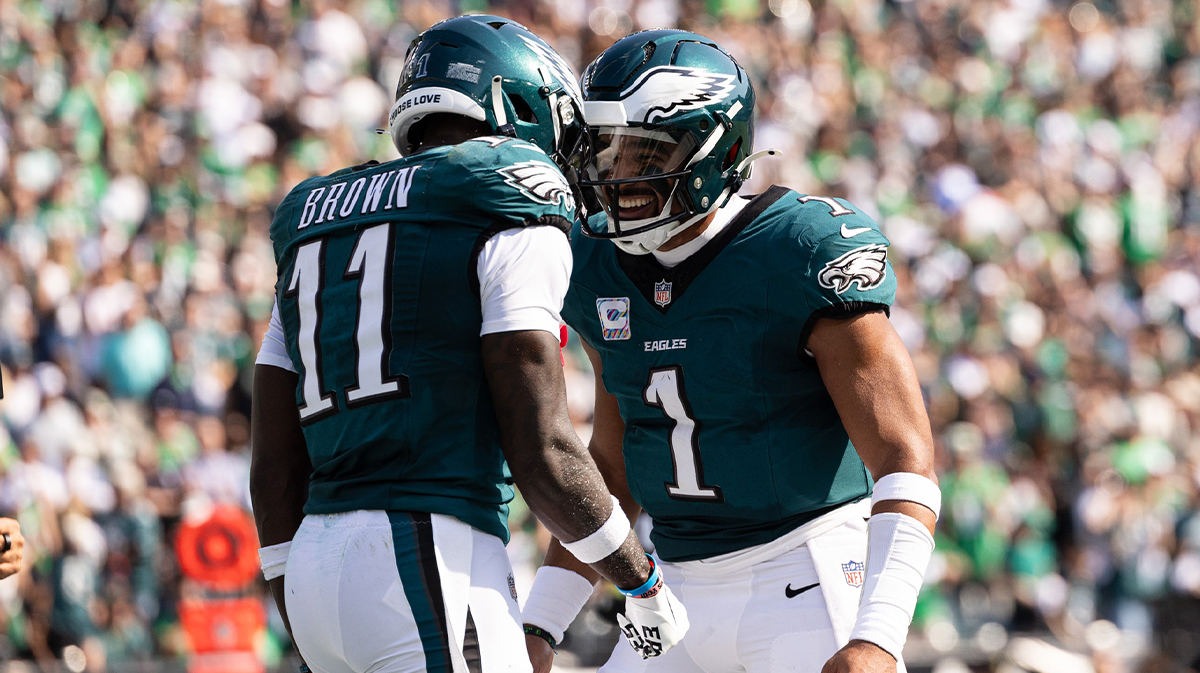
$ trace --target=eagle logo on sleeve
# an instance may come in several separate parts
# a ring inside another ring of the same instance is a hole
[[[817,276],[820,286],[833,290],[839,295],[849,289],[853,284],[857,284],[859,291],[866,291],[879,287],[886,277],[886,256],[887,246],[882,244],[872,244],[857,248],[827,263]]]
[[[550,164],[539,161],[524,161],[496,170],[504,178],[506,183],[516,188],[535,202],[548,205],[561,204],[569,211],[573,211],[575,206],[570,187],[560,170]]]

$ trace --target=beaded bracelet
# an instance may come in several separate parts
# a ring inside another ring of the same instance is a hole
[[[540,628],[535,626],[526,624],[523,628],[525,634],[543,638],[549,644],[553,651],[557,652],[557,642],[551,634]]]

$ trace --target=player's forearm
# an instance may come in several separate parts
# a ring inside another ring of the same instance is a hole
[[[290,636],[292,632],[289,618],[286,611],[285,590],[285,578],[281,576],[268,581],[269,588],[284,623],[285,628]]]
[[[601,579],[600,574],[587,565],[579,561],[563,547],[556,537],[551,541],[543,561],[543,567],[548,566],[557,567],[577,573],[593,584]]]
[[[868,529],[868,552],[858,613],[850,637],[852,642],[829,662],[875,650],[856,641],[863,641],[887,652],[890,657],[899,660],[926,570],[934,548],[933,534],[942,499],[933,470],[932,438],[914,367],[902,343],[883,313],[870,313],[839,321],[818,321],[809,340],[809,349],[817,359],[823,379],[850,438],[876,483],[872,496],[873,508]]]
[[[932,435],[917,377],[910,357],[883,313],[870,313],[843,320],[820,320],[814,329],[807,345],[817,359],[822,376],[850,438],[862,461],[876,482],[889,474],[908,473],[918,475],[936,483]],[[876,504],[876,511],[896,511],[907,514],[910,507],[895,500]],[[932,517],[921,514],[914,517],[925,522]],[[880,510],[881,505],[892,509]]]
[[[612,502],[612,498],[590,457],[576,438],[573,447],[569,441],[539,455],[525,458],[523,467],[511,466],[516,479],[528,506],[558,540],[578,541],[588,538],[606,524],[610,516],[622,516],[623,512],[614,513],[601,503]],[[563,553],[573,561],[571,569],[588,568],[595,572],[579,573],[594,582],[596,572],[624,588],[636,587],[646,580],[650,570],[642,548],[630,529],[619,549],[603,558],[585,565],[560,545]]]
[[[306,500],[311,469],[294,396],[298,378],[296,374],[274,366],[256,364],[252,397],[250,490],[253,512],[261,544],[266,548],[291,542],[303,518],[303,507]],[[291,634],[290,621],[286,611],[284,579],[279,566],[268,575],[269,587],[287,630]]]
[[[606,525],[612,515],[611,497],[594,463],[575,433],[566,412],[565,385],[558,353],[558,340],[547,332],[522,331],[486,335],[481,341],[484,366],[493,396],[503,449],[515,480],[531,510],[559,540],[575,542],[588,539]],[[584,559],[596,570],[619,586],[636,587],[649,577],[649,565],[630,530],[617,548],[599,559]]]

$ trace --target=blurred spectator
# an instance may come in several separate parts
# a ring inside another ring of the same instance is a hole
[[[70,653],[96,667],[173,654],[181,647],[173,604],[180,590],[169,543],[182,506],[197,499],[244,502],[250,365],[270,311],[276,276],[267,231],[274,205],[299,180],[371,158],[394,158],[389,137],[378,135],[410,38],[435,21],[463,11],[493,11],[523,21],[579,66],[631,30],[671,24],[709,35],[731,50],[755,78],[759,101],[757,148],[778,147],[785,157],[761,161],[748,192],[776,182],[809,193],[845,197],[881,221],[901,288],[891,319],[914,356],[938,440],[946,507],[915,630],[936,644],[1004,628],[1049,629],[1067,645],[1104,651],[1108,625],[1148,637],[1157,624],[1196,634],[1195,612],[1162,607],[1200,596],[1200,270],[1200,15],[1192,2],[1147,0],[1117,3],[978,0],[819,2],[815,0],[604,0],[557,2],[322,0],[79,0],[72,2],[0,1],[0,359],[7,396],[0,404],[0,510],[18,519],[28,540],[24,571],[0,588],[7,627],[0,651],[46,661]],[[572,419],[588,435],[592,375],[584,356],[568,351]],[[545,535],[515,507],[513,555],[520,567],[536,564]],[[1200,640],[1166,638],[1169,655],[1194,658]]]

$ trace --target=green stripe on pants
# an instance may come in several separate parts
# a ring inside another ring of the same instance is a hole
[[[393,538],[397,567],[406,598],[411,608],[423,644],[427,673],[451,673],[450,641],[446,621],[446,614],[434,550],[432,525],[430,515],[424,513],[388,512]]]

